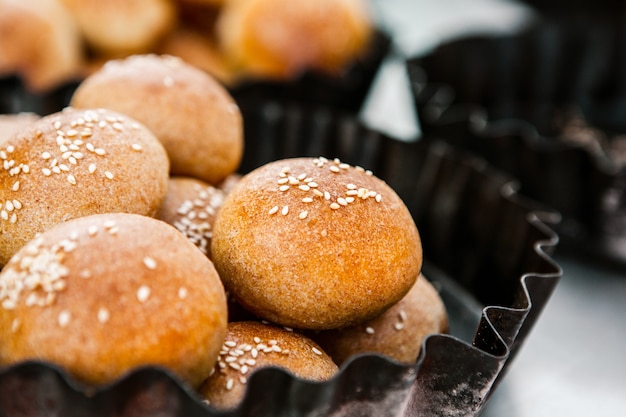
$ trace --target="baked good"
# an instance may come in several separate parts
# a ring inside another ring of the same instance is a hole
[[[167,192],[157,215],[158,218],[172,225],[182,233],[206,255],[210,257],[210,242],[212,237],[214,220],[223,202],[225,194],[222,190],[195,178],[183,177],[170,177]]]
[[[123,59],[110,61],[101,69],[85,79],[78,87],[71,100],[71,105],[80,108],[108,108],[128,115],[145,124],[163,144],[170,158],[172,175],[195,177],[213,185],[217,184],[237,169],[241,160],[243,151],[243,125],[241,113],[234,100],[223,86],[207,73],[171,56],[149,54],[136,55]]]
[[[331,74],[339,74],[363,54],[374,31],[365,0],[232,0],[223,5],[215,27],[216,36],[222,49],[235,69],[246,76],[264,77],[280,79],[290,79],[308,70],[322,71]]]
[[[448,333],[448,315],[444,304],[437,291],[425,276],[421,275],[408,293],[396,304],[379,316],[366,322],[348,328],[328,330],[309,334],[333,359],[340,366],[349,358],[354,355],[364,353],[376,353],[384,355],[403,363],[414,363],[418,357],[424,339],[428,334]]]
[[[225,178],[218,186],[221,189],[227,194],[230,192],[239,181],[241,179],[242,175],[238,173],[234,173]]]
[[[210,74],[222,83],[227,85],[232,82],[233,75],[222,53],[219,49],[214,39],[199,30],[187,27],[180,27],[168,34],[160,43],[156,48],[156,52],[163,55],[169,55],[178,57],[189,64]],[[209,32],[208,28],[205,32]]]
[[[215,221],[211,252],[213,260],[227,290],[247,309],[256,315],[273,323],[300,329],[324,329],[346,327],[375,317],[400,300],[410,289],[419,275],[422,262],[422,248],[418,231],[409,211],[398,195],[384,182],[363,168],[353,167],[338,160],[305,157],[273,161],[245,175],[228,194]]]
[[[196,387],[211,373],[225,336],[227,319],[224,289],[212,264],[199,250],[172,227],[156,219],[135,214],[113,213],[86,216],[62,223],[46,231],[23,247],[0,272],[0,364],[5,365],[31,359],[50,361],[64,368],[80,381],[93,385],[108,384],[137,366],[154,365],[167,367],[192,387]]]
[[[4,140],[9,138],[15,133],[24,127],[40,118],[40,116],[34,113],[26,112],[21,113],[11,114],[0,114],[0,147]]]
[[[317,381],[324,381],[334,376],[338,370],[337,366],[327,354],[313,341],[298,333],[266,323],[251,321],[229,323],[226,337],[213,372],[201,386],[199,392],[211,406],[221,409],[233,408],[239,403],[245,393],[247,380],[254,372],[265,367],[278,367],[306,380]]]
[[[0,264],[4,265],[14,253],[37,234],[58,223],[89,214],[113,212],[128,212],[151,216],[155,215],[166,192],[169,167],[167,155],[162,145],[146,127],[125,115],[107,110],[84,110],[67,108],[62,111],[48,115],[28,125],[1,143],[0,151],[3,167],[0,172]]]
[[[177,20],[176,8],[171,0],[59,0],[64,4],[81,31],[83,37],[89,47],[98,52],[111,56],[117,56],[135,53],[149,52],[164,35],[173,29]]]
[[[36,92],[48,91],[63,82],[73,79],[80,71],[83,52],[79,30],[67,10],[56,0],[32,0],[26,1],[0,0],[0,75],[19,75],[29,89]]]

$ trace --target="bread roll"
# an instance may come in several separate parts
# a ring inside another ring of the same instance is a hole
[[[213,406],[220,409],[228,409],[237,406],[245,394],[247,380],[255,371],[269,366],[281,368],[298,377],[313,381],[324,381],[334,376],[339,369],[331,359],[315,342],[300,334],[268,324],[257,322],[236,322],[228,324],[228,332],[213,373],[202,385],[199,390],[200,394]]]
[[[162,37],[173,29],[177,19],[176,8],[171,0],[59,0],[65,5],[80,29],[88,45],[98,52],[113,56],[149,52]]]
[[[71,16],[58,0],[31,0],[27,1],[9,0],[0,0],[0,75],[19,75],[30,90],[37,92],[47,91],[77,76],[80,72],[83,52],[80,34],[77,26]]]
[[[322,158],[294,158],[271,162],[244,176],[226,197],[215,222],[212,244],[212,258],[228,291],[247,309],[259,317],[281,325],[304,329],[325,329],[349,326],[375,317],[400,300],[412,287],[420,272],[422,261],[422,248],[417,228],[407,208],[400,198],[387,184],[362,168],[352,167],[339,161]]]
[[[310,334],[313,339],[320,344],[333,359],[340,366],[353,355],[364,353],[378,353],[403,363],[414,363],[418,358],[424,338],[429,334],[446,333],[448,329],[448,318],[445,306],[437,291],[424,276],[420,277],[405,297],[396,304],[379,316],[367,322],[347,328],[324,331]]]
[[[225,197],[225,193],[220,189],[193,178],[183,177],[172,177],[169,181],[168,190],[156,217],[172,225],[193,243],[206,255],[210,258],[210,244],[213,233],[213,223]]]
[[[0,157],[4,161],[0,174],[0,264],[4,265],[14,253],[37,234],[58,223],[90,214],[114,212],[127,212],[151,216],[155,215],[166,193],[169,167],[167,155],[162,145],[146,127],[127,116],[108,110],[83,110],[68,108],[63,111],[46,116],[25,127],[0,144]]]
[[[110,61],[101,69],[84,80],[76,90],[71,101],[72,106],[83,108],[104,107],[126,114],[145,124],[162,142],[170,158],[172,175],[195,177],[214,186],[238,169],[243,153],[243,124],[240,110],[231,96],[215,79],[205,72],[190,65],[175,57],[154,55],[137,55],[123,59]]]
[[[177,231],[162,221],[135,214],[114,213],[86,216],[57,225],[30,242],[12,258],[0,274],[0,365],[6,365],[30,359],[49,361],[62,367],[80,381],[93,385],[108,384],[138,366],[156,365],[166,367],[195,389],[210,373],[224,340],[227,322],[225,292],[212,263]]]
[[[337,74],[344,70],[364,52],[372,35],[372,25],[365,2],[361,0],[232,0],[225,3],[216,24],[217,39],[232,65],[242,73],[251,76],[284,79],[292,78],[308,70],[322,71],[331,74]]]

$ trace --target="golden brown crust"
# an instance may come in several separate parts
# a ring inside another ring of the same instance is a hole
[[[61,0],[79,27],[88,45],[99,52],[109,55],[118,55],[147,52],[151,50],[160,39],[174,27],[177,18],[176,9],[170,0]]]
[[[154,216],[166,192],[169,164],[164,148],[149,130],[129,117],[107,110],[81,110],[68,108],[63,111],[46,116],[27,126],[2,143],[0,156],[4,156],[4,168],[0,170],[0,264],[4,264],[21,247],[38,233],[66,220],[90,214],[113,212],[127,212]]]
[[[200,387],[199,392],[212,406],[223,409],[235,407],[241,400],[245,392],[247,380],[253,372],[262,368],[272,366],[279,367],[301,378],[314,381],[322,381],[332,378],[338,370],[337,366],[331,359],[315,342],[300,334],[268,324],[257,322],[238,322],[229,324],[226,338],[213,373]]]
[[[243,152],[243,125],[240,111],[232,97],[215,79],[205,72],[185,63],[181,59],[169,56],[149,55],[136,55],[125,59],[110,61],[101,69],[83,81],[71,99],[72,106],[83,108],[105,107],[131,116],[143,123],[156,135],[166,148],[171,162],[171,174],[194,177],[212,184],[217,184],[238,168]]]
[[[405,297],[380,316],[369,321],[352,327],[325,331],[309,334],[313,339],[320,344],[339,366],[343,364],[350,356],[362,353],[379,353],[404,363],[414,363],[418,357],[424,339],[428,334],[446,333],[448,329],[448,318],[445,306],[437,291],[424,276],[420,277]]]
[[[0,0],[0,74],[20,75],[29,89],[37,92],[49,90],[64,82],[77,76],[81,68],[82,52],[81,38],[77,26],[67,11],[55,0],[38,0],[22,1]]]
[[[217,214],[224,200],[225,194],[222,190],[197,179],[186,177],[171,177],[168,186],[168,190],[156,217],[173,226],[193,243],[206,255],[210,258],[210,243],[213,233],[213,224]]]
[[[322,158],[297,158],[272,162],[244,176],[226,198],[214,225],[212,257],[228,291],[248,310],[269,321],[291,327],[307,329],[324,329],[342,327],[364,321],[380,314],[403,297],[417,279],[422,264],[422,249],[418,232],[410,213],[398,195],[384,182],[362,169]]]
[[[335,73],[342,71],[360,55],[364,52],[372,33],[372,27],[365,4],[362,0],[323,0],[307,1],[275,0],[241,0],[225,2],[216,25],[216,32],[219,43],[233,65],[244,73],[264,77],[289,78],[311,69]]]
[[[226,305],[224,289],[211,262],[176,230],[163,222],[145,216],[118,213],[87,216],[63,223],[47,231],[24,247],[3,270],[0,276],[0,363],[9,364],[28,359],[47,360],[62,366],[78,379],[91,384],[110,383],[134,367],[146,365],[166,366],[195,388],[207,377],[215,362],[226,333]],[[27,284],[21,290],[18,283]]]

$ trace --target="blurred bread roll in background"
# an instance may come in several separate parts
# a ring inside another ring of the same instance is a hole
[[[0,0],[0,75],[19,75],[28,87],[36,92],[51,89],[79,75],[83,56],[82,42],[78,26],[66,8],[56,0]]]
[[[64,4],[78,26],[88,45],[95,50],[113,57],[133,53],[148,52],[154,47],[158,40],[171,30],[176,23],[177,17],[176,8],[171,0],[59,0]]]
[[[216,36],[221,47],[231,65],[238,71],[251,76],[282,79],[294,77],[307,70],[315,70],[333,74],[340,73],[364,51],[374,31],[365,0],[231,0],[224,3],[216,24]]]

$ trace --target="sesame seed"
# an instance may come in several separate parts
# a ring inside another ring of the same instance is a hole
[[[289,190],[289,185],[283,185],[279,187],[279,191],[283,192]]]
[[[90,164],[88,168],[89,173],[94,173],[96,170],[96,165],[94,164]]]
[[[227,341],[223,343],[225,344],[224,345],[228,347],[236,347],[236,342],[232,341]]]
[[[70,312],[66,310],[64,310],[59,313],[58,318],[58,323],[60,327],[66,327],[69,323],[71,316]]]
[[[272,215],[277,213],[279,211],[279,207],[277,206],[275,206],[271,208],[268,212],[268,214]]]
[[[156,261],[153,258],[146,256],[143,260],[144,265],[149,269],[152,270],[156,269],[157,265]]]
[[[5,209],[9,212],[13,211],[14,209],[13,203],[9,200],[7,200],[4,205]]]
[[[110,315],[109,311],[105,308],[100,308],[97,315],[97,318],[100,323],[105,323],[109,320],[110,316]]]
[[[285,205],[282,209],[281,212],[282,215],[287,215],[289,211],[289,207]]]
[[[184,287],[180,287],[178,291],[178,297],[181,299],[185,299],[187,296],[188,294],[188,290]]]
[[[327,191],[325,191],[324,194],[324,199],[326,200],[330,200],[331,198],[331,196],[329,192]]]
[[[20,210],[22,207],[22,205],[20,201],[13,199],[15,200],[12,200],[13,205],[15,209]]]
[[[51,158],[51,154],[48,152],[43,152],[41,155],[42,159],[47,160],[47,159]]]
[[[346,199],[340,197],[340,198],[337,199],[337,203],[338,203],[343,206],[344,206],[348,205],[348,201],[347,203]]]
[[[133,150],[137,151],[141,151],[142,150],[142,146],[139,144],[133,143],[131,146]]]
[[[308,215],[308,211],[304,210],[305,211],[300,212],[299,217],[301,219],[305,219]]]
[[[336,210],[340,208],[341,206],[338,204],[334,202],[332,204],[331,202],[330,208],[334,210]]]
[[[407,317],[407,313],[403,310],[401,310],[398,315],[399,315],[400,320],[402,321],[406,321]]]
[[[329,168],[331,172],[337,173],[341,171],[340,170],[337,166],[333,165],[332,164]]]
[[[231,378],[230,377],[227,381],[226,385],[226,389],[230,391],[233,387],[234,383],[234,380]]]
[[[106,171],[105,173],[105,177],[109,179],[113,179],[114,177],[114,176],[110,171]]]
[[[94,153],[95,153],[100,156],[104,156],[106,152],[104,149],[100,148],[95,148]]]
[[[75,185],[77,182],[74,176],[70,174],[67,177],[68,182],[71,184]]]
[[[313,199],[309,197],[306,197],[302,199],[302,202],[305,203],[309,203],[313,202]]]
[[[139,302],[144,303],[149,298],[151,291],[149,287],[144,285],[139,288],[136,295]]]
[[[316,347],[312,347],[312,351],[317,355],[321,355],[323,354],[322,351],[321,351],[317,348]]]
[[[366,327],[365,331],[367,331],[365,332],[369,334],[373,334],[375,333],[375,329],[372,327],[368,326],[369,327]]]
[[[398,331],[402,330],[404,328],[404,324],[400,322],[398,322],[394,324],[394,329]]]
[[[311,188],[307,185],[303,184],[301,186],[300,184],[298,188],[303,191],[309,191],[310,189]]]

